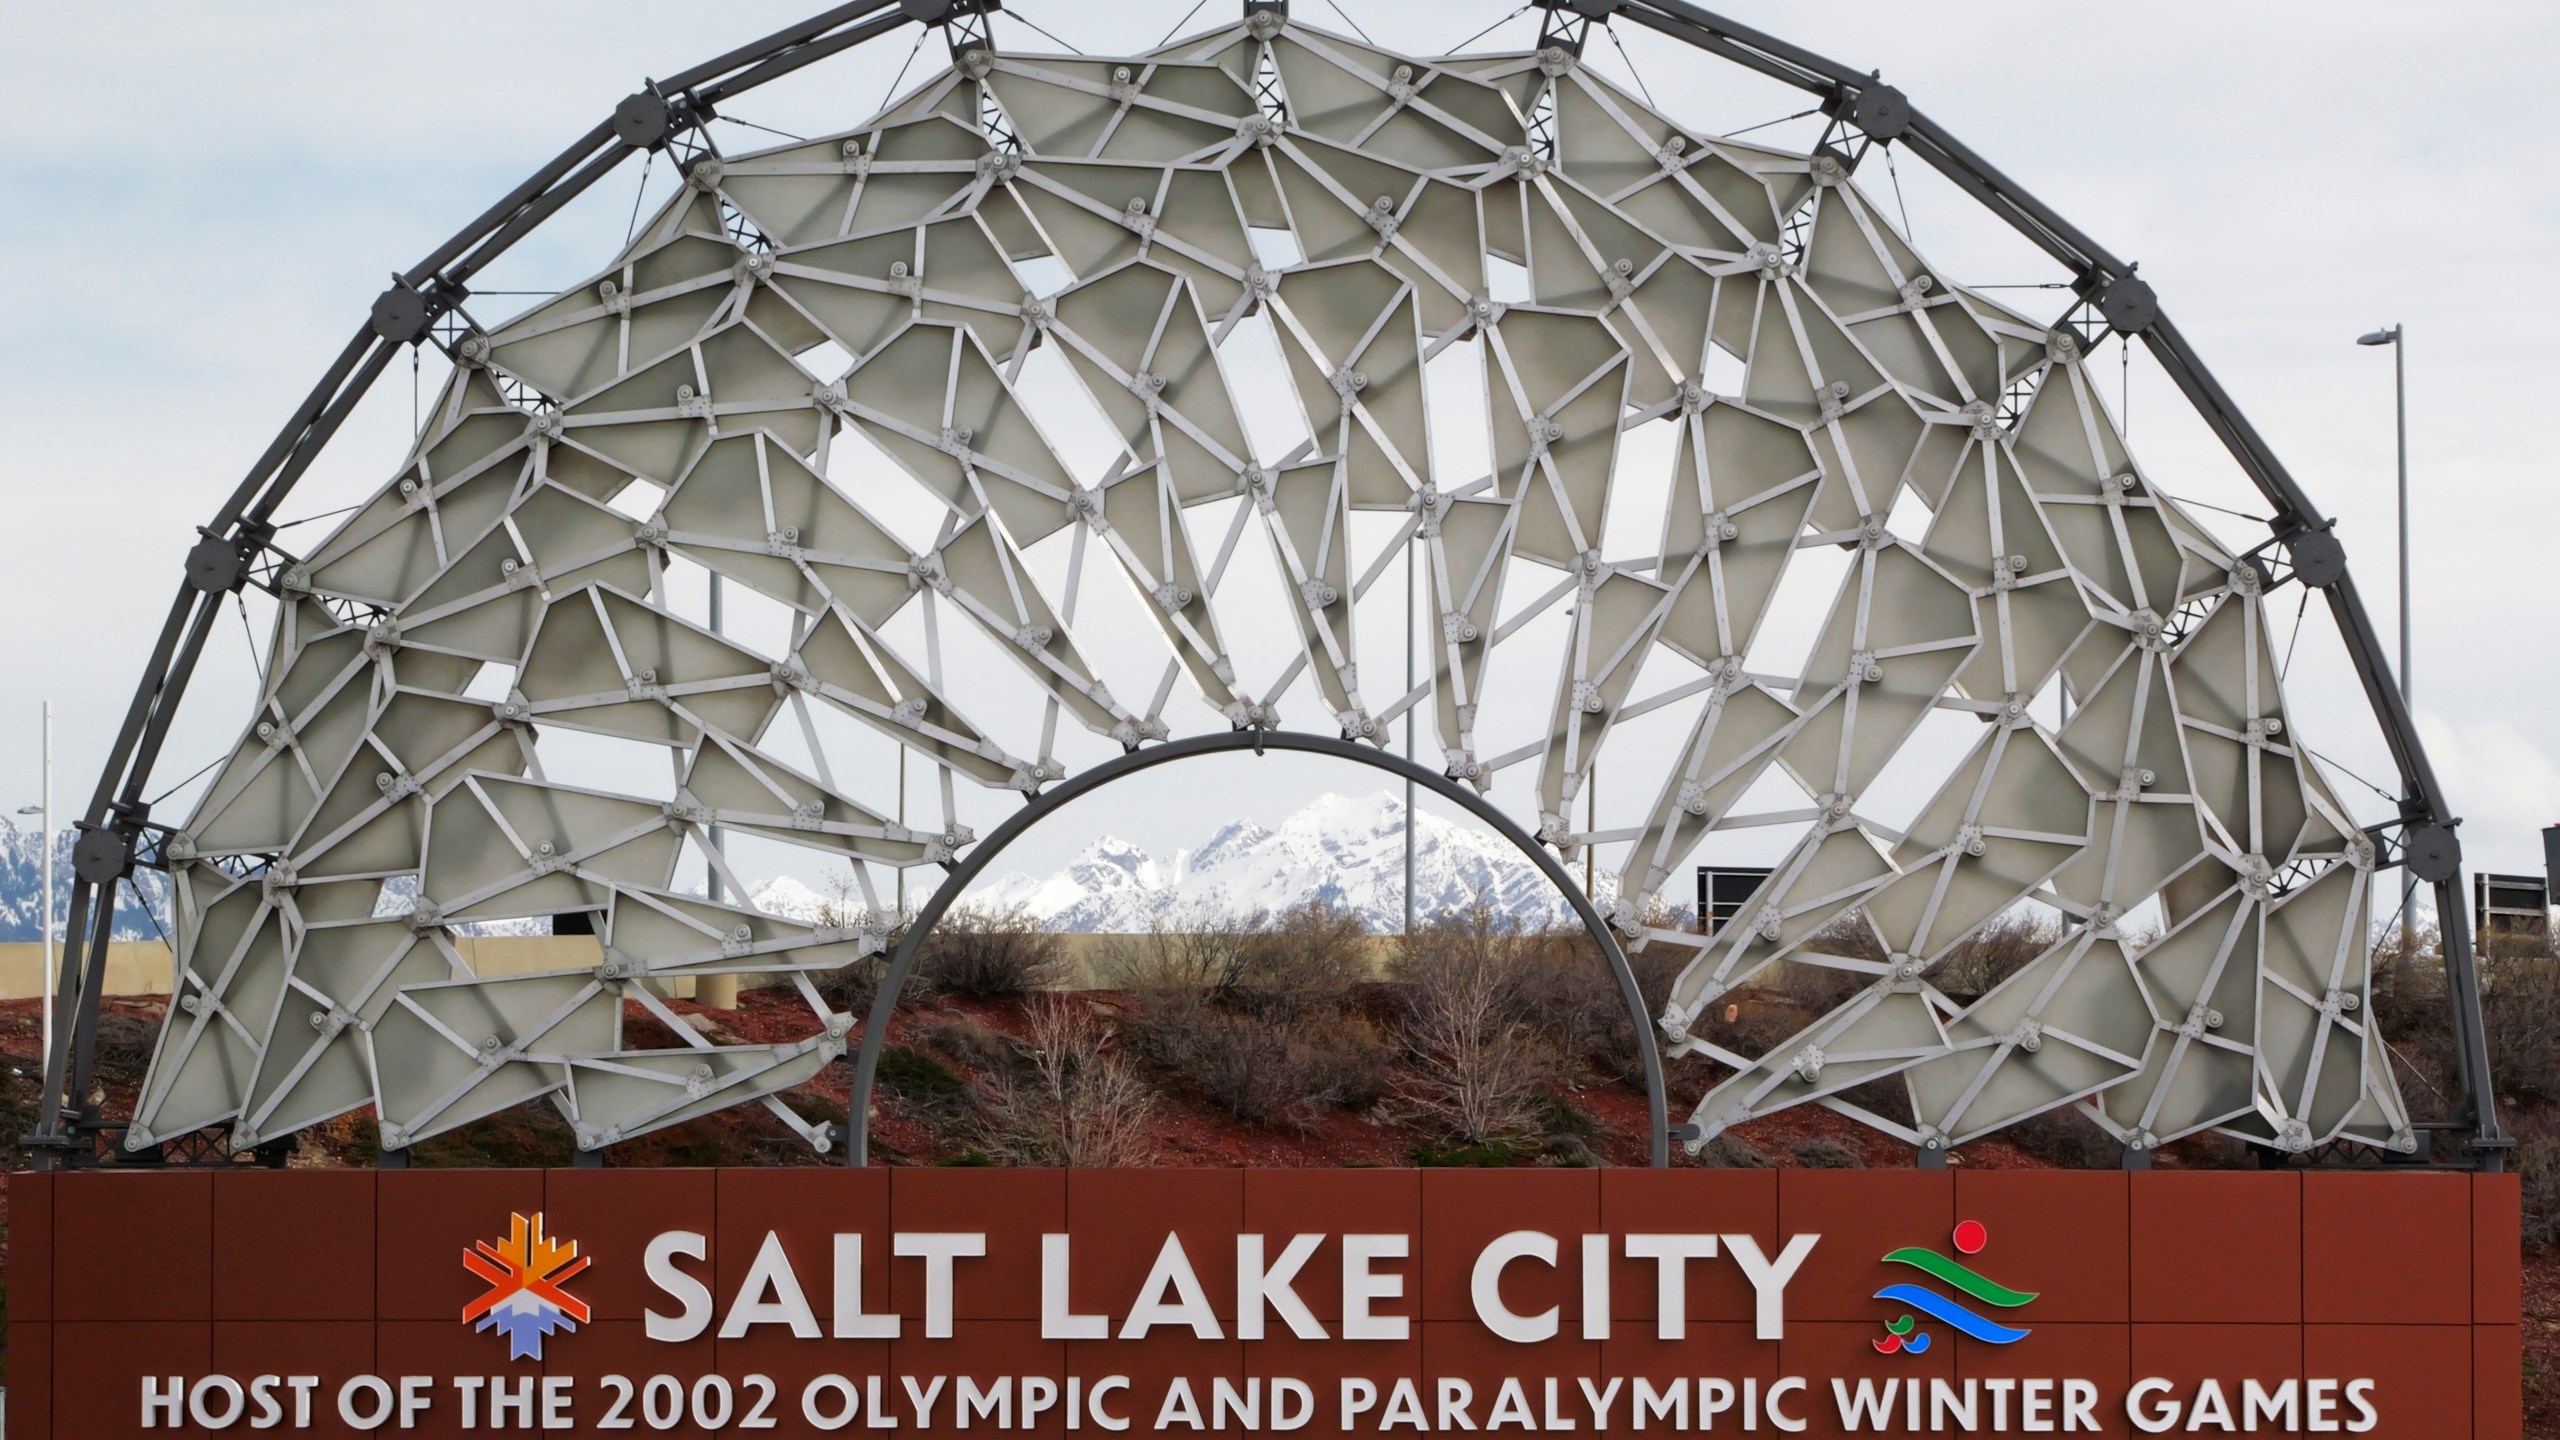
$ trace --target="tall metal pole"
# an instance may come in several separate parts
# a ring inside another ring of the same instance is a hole
[[[2397,324],[2358,337],[2359,346],[2390,345],[2394,354],[2397,445],[2397,485],[2399,588],[2399,632],[2398,677],[2403,711],[2414,719],[2412,661],[2411,581],[2406,389],[2405,382],[2405,325]],[[2401,954],[2406,958],[2415,952],[2414,905],[2418,877],[2404,866],[2400,926]],[[2415,808],[2416,793],[2404,779],[2404,812]]]
[[[707,609],[708,627],[715,636],[724,634],[724,600],[722,576],[714,570],[709,576]],[[726,888],[717,866],[707,865],[707,890],[713,903],[724,900]],[[725,858],[725,831],[715,821],[707,828],[712,848]],[[742,904],[748,898],[740,895],[739,899]]]
[[[2399,675],[2404,707],[2414,720],[2409,488],[2408,479],[2408,436],[2405,377],[2405,327],[2396,323],[2392,328],[2395,374],[2398,480],[2399,601]],[[2414,954],[2414,901],[2418,879],[2403,866],[2403,883],[2401,952],[2404,959]],[[2404,783],[2404,804],[2415,797]]]
[[[53,828],[51,818],[52,778],[52,712],[49,700],[43,703],[42,750],[42,789],[40,805],[18,808],[16,815],[37,817],[42,880],[37,919],[43,964],[39,974],[42,1054],[50,1057],[55,1015],[54,978],[57,974],[52,936],[53,854]]]
[[[1598,770],[1596,759],[1590,768],[1586,789],[1586,834],[1597,834],[1596,807]],[[1587,840],[1584,846],[1585,858],[1584,888],[1586,896],[1595,896],[1594,886],[1596,843]]]
[[[53,714],[49,699],[43,703],[41,825],[40,841],[42,874],[39,925],[44,967],[39,978],[41,1055],[51,1056],[55,1026],[55,997],[52,977],[56,974],[53,929],[54,860],[54,829],[52,824]]]
[[[737,1008],[740,979],[735,973],[697,977],[694,1000],[705,1008],[731,1010]],[[715,570],[709,577],[707,613],[710,630],[717,636],[725,633],[724,599],[722,577]],[[728,887],[718,867],[707,863],[709,894],[715,903],[728,899]],[[712,852],[726,861],[725,830],[714,822],[708,829]],[[741,893],[733,897],[736,904],[752,904],[751,896]]]
[[[1404,780],[1403,934],[1413,933],[1415,914],[1416,838],[1415,783],[1409,771]],[[1415,568],[1413,543],[1409,537],[1405,547],[1405,693],[1411,696],[1415,683]],[[1404,717],[1404,758],[1410,764],[1414,756],[1415,707],[1408,705]]]

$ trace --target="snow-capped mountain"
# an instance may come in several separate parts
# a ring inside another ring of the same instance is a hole
[[[34,941],[41,938],[43,836],[37,826],[20,827],[8,819],[0,818],[0,941]],[[134,890],[120,887],[112,938],[122,940],[155,938],[154,917],[165,929],[168,914],[166,878],[157,872],[138,868],[133,877]],[[63,932],[72,880],[71,853],[77,832],[65,827],[54,835],[54,885],[51,929],[58,938]],[[136,888],[151,907],[148,912],[136,901]]]
[[[1245,821],[1226,826],[1198,847],[1159,858],[1116,836],[1099,836],[1065,868],[1046,877],[1012,871],[982,886],[971,899],[998,908],[1020,907],[1059,931],[1128,933],[1146,930],[1155,916],[1207,911],[1235,914],[1278,911],[1312,899],[1356,912],[1372,930],[1391,931],[1400,926],[1403,910],[1404,805],[1399,797],[1383,792],[1362,797],[1326,794],[1286,819],[1276,831]],[[1416,912],[1425,916],[1470,905],[1481,895],[1499,912],[1531,923],[1566,917],[1564,904],[1530,860],[1502,840],[1425,812],[1419,816],[1415,849]]]
[[[754,885],[751,902],[754,908],[791,919],[812,923],[824,922],[831,910],[840,912],[860,908],[858,900],[848,903],[834,902],[794,877],[785,874]]]
[[[757,910],[815,924],[825,920],[830,910],[841,912],[848,908],[823,896],[798,879],[786,874],[754,884],[749,903]],[[462,922],[453,927],[457,933],[479,936],[538,936],[552,933],[552,922],[547,916],[504,920]],[[417,880],[404,876],[387,881],[375,907],[376,918],[390,918],[407,914],[416,902]],[[680,892],[702,897],[706,891],[698,883]]]
[[[1158,857],[1116,836],[1098,836],[1067,867],[1044,877],[1013,871],[982,883],[970,898],[974,904],[1024,909],[1056,930],[1091,933],[1139,933],[1159,918],[1207,911],[1243,915],[1279,911],[1313,899],[1356,912],[1372,930],[1393,931],[1402,919],[1404,806],[1397,795],[1383,792],[1360,797],[1325,794],[1272,829],[1246,821],[1226,825],[1200,845]],[[1425,916],[1470,905],[1482,894],[1497,911],[1530,924],[1568,918],[1564,905],[1532,863],[1500,838],[1424,812],[1416,835],[1416,912]],[[41,873],[37,833],[0,818],[0,940],[35,940]],[[771,913],[811,922],[845,906],[786,874],[753,883],[752,904]],[[127,890],[119,903],[115,939],[147,939],[161,933]],[[59,935],[69,886],[71,831],[56,836],[55,932]],[[135,878],[166,928],[166,881],[157,872],[138,870]],[[547,920],[475,923],[473,934],[540,934],[548,931]],[[403,913],[415,895],[413,879],[387,884],[378,914]]]

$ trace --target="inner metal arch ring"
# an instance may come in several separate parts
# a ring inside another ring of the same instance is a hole
[[[882,978],[859,1042],[848,1108],[846,1164],[867,1166],[869,1117],[879,1057],[888,1035],[889,1022],[925,937],[986,867],[1028,829],[1075,800],[1114,781],[1160,765],[1205,755],[1276,749],[1349,760],[1393,773],[1463,807],[1527,856],[1565,898],[1606,959],[1633,1028],[1643,1066],[1649,1133],[1649,1165],[1662,1168],[1670,1164],[1670,1136],[1664,1075],[1652,1019],[1626,954],[1597,908],[1556,856],[1485,798],[1442,774],[1391,752],[1331,736],[1283,730],[1246,729],[1180,739],[1131,751],[1085,770],[1030,800],[959,861],[908,925]]]

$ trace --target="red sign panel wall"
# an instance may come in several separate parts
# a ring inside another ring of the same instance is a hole
[[[728,1170],[84,1173],[11,1177],[8,1429],[31,1440],[228,1430],[331,1434],[631,1429],[643,1433],[1102,1432],[1418,1435],[1503,1430],[1832,1435],[1930,1433],[2339,1433],[2507,1436],[2519,1434],[2520,1285],[2515,1177],[2438,1174],[1530,1170]]]

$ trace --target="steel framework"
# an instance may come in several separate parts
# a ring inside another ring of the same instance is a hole
[[[864,1029],[855,1109],[916,939],[1011,834],[1093,784],[1200,749],[1262,744],[1343,753],[1428,701],[1446,754],[1444,794],[1539,759],[1535,839],[1465,793],[1570,896],[1633,994],[1623,954],[1546,846],[1630,843],[1611,922],[1639,943],[1694,949],[1661,1025],[1677,1047],[1730,1065],[1684,1137],[1809,1100],[1854,1112],[1931,1154],[2048,1107],[2079,1102],[2139,1156],[2206,1127],[2299,1155],[2343,1139],[2407,1152],[2417,1139],[2364,1014],[2374,873],[2399,864],[2436,887],[2471,1164],[2500,1158],[2453,825],[2333,535],[2133,271],[1917,112],[1893,86],[1675,0],[1552,2],[1537,51],[1431,60],[1392,55],[1254,3],[1237,23],[1122,61],[1004,54],[971,0],[861,0],[649,86],[392,286],[201,539],[84,821],[41,1116],[29,1143],[68,1161],[111,1132],[88,1101],[113,889],[139,864],[172,870],[179,898],[179,986],[127,1150],[225,1125],[240,1150],[369,1102],[391,1147],[544,1095],[570,1111],[585,1150],[719,1106],[762,1100],[822,1148],[832,1137],[775,1098],[844,1054],[854,1021],[821,1001],[809,976],[880,952],[881,930],[804,924],[676,892],[673,867],[714,825],[827,848],[865,864],[950,866]],[[2360,831],[2291,737],[2263,622],[2266,593],[2289,582],[2323,590],[2405,783],[2397,821]],[[2146,480],[2081,367],[2105,338],[2143,341],[2274,509],[2266,542],[2231,555]],[[1809,156],[1687,132],[1578,64],[1590,27],[1621,17],[1817,95],[1829,124]],[[2074,304],[2047,324],[1939,277],[1856,189],[1857,164],[1879,144],[1919,156],[2076,275]],[[720,103],[915,20],[946,27],[955,64],[853,132],[731,158],[702,133]],[[474,274],[634,150],[669,151],[687,186],[598,278],[493,329],[464,309]],[[308,557],[277,547],[276,509],[396,351],[422,343],[453,359],[455,376],[396,479]],[[222,598],[252,584],[280,603],[261,711],[185,827],[156,822],[142,796]],[[663,1011],[650,976],[784,972],[811,1003],[812,1033],[788,1046],[625,1049],[623,1002]],[[1743,924],[1709,942],[1640,908],[1711,829],[1806,825]],[[1360,693],[1355,607],[1408,544],[1428,558],[1434,675],[1388,705]],[[1695,1028],[1708,1003],[1784,961],[1860,974],[1859,994],[1764,1056],[1729,1053]],[[1167,660],[1146,709],[1113,698],[1071,628],[1088,544],[1142,597]],[[919,832],[854,800],[828,766],[812,711],[846,714],[938,767],[945,827]],[[1642,825],[1579,833],[1565,819],[1615,726],[1675,705],[1693,721]],[[1038,753],[1016,755],[944,693],[936,605],[1007,652],[1039,696]],[[453,949],[455,925],[580,910],[597,916],[604,961],[591,972],[484,980]],[[1793,555],[1835,545],[1853,556],[1829,623],[1797,674],[1745,669],[1744,654]],[[1059,457],[1014,384],[1036,346],[1053,345],[1120,439],[1109,473],[1088,486]],[[1927,714],[1952,709],[1987,725],[1907,833],[1858,814],[1859,801]],[[666,749],[676,795],[654,804],[543,780],[534,722]],[[1218,350],[1247,321],[1270,326],[1311,438],[1267,460],[1247,440]],[[1944,995],[1930,975],[1964,938],[2026,900],[2069,917],[2062,942],[1979,1000]],[[1493,474],[1437,469],[1421,374],[1453,345],[1482,354]],[[682,561],[767,595],[795,617],[779,659],[675,618],[664,579]],[[1668,426],[1677,466],[1655,546],[1634,560],[1601,553],[1627,432]],[[1244,531],[1261,529],[1287,591],[1286,662],[1240,680],[1251,623],[1211,607]],[[906,544],[833,483],[828,452],[855,435],[944,507],[930,545]],[[1570,598],[1553,690],[1510,697],[1487,679],[1495,647]],[[955,777],[1032,800],[978,850],[950,813]],[[1131,751],[1050,790],[1061,715]],[[1234,735],[1174,741],[1164,703],[1183,678]],[[1840,922],[1868,926],[1887,963],[1828,953],[1815,938]],[[1071,552],[1064,596],[1045,596],[1029,557],[1061,531]],[[1319,702],[1340,739],[1280,728],[1291,687]],[[1846,1091],[1900,1076],[1911,1119],[1862,1110]],[[1372,564],[1354,557],[1355,513],[1403,515]],[[1527,745],[1479,753],[1509,710],[1545,717]],[[929,663],[913,669],[883,630],[920,610]],[[1747,792],[1781,778],[1811,805],[1751,813]],[[814,754],[805,766],[772,752],[787,710]],[[2167,930],[2138,946],[2117,925],[2150,902]],[[1074,277],[1043,295],[1015,267],[1037,256]],[[1927,515],[1910,536],[1888,514],[1907,489]],[[851,363],[831,375],[798,364],[832,342]],[[2034,702],[2059,687],[2073,718],[2047,725]],[[1732,394],[1707,383],[1719,355],[1741,368]],[[1555,583],[1505,610],[1505,581]],[[283,1041],[307,998],[314,1039]]]

